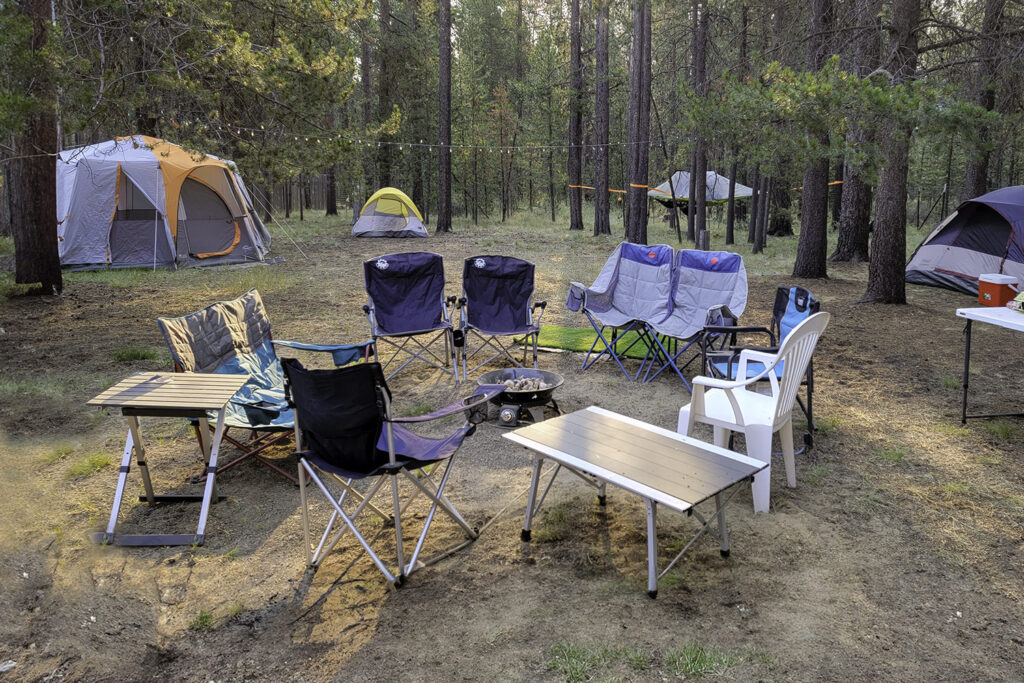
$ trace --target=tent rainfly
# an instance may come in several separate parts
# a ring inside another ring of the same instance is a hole
[[[188,151],[167,141],[137,134],[61,152],[57,161],[57,212],[59,252],[62,265],[76,267],[122,267],[204,265],[263,260],[270,246],[270,236],[253,208],[251,198],[233,162]]]
[[[690,173],[686,171],[676,171],[671,178],[671,189],[668,181],[647,192],[649,196],[660,201],[667,206],[671,206],[673,193],[677,201],[686,201],[689,195],[690,179]],[[729,179],[713,171],[707,171],[705,185],[707,202],[719,202],[728,200]],[[737,182],[735,186],[734,195],[737,199],[751,197],[753,189]]]
[[[993,191],[963,203],[928,235],[917,248],[906,267],[905,278],[908,283],[942,287],[976,295],[978,291],[978,276],[998,273],[1016,276],[1024,283],[1024,186],[1012,186]]]
[[[427,237],[428,235],[422,221],[422,216],[413,201],[402,191],[391,187],[386,187],[378,190],[370,197],[361,209],[358,220],[353,224],[352,235],[359,237]]]

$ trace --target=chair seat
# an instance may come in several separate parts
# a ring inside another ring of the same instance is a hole
[[[539,332],[539,325],[529,325],[519,329],[509,330],[494,330],[481,326],[475,325],[467,321],[466,325],[466,329],[471,329],[483,335],[498,336],[521,335],[529,335]]]
[[[736,373],[738,369],[738,362],[733,362],[720,361],[709,363],[714,370],[715,376],[720,376],[732,380],[736,379]],[[747,363],[746,379],[758,376],[764,371],[765,367],[761,362],[751,362]],[[784,368],[784,361],[775,364],[774,371],[776,377],[781,378]]]
[[[378,456],[384,461],[381,466],[369,472],[360,472],[348,470],[318,455],[313,451],[303,451],[303,456],[321,470],[333,473],[346,478],[359,479],[379,475],[391,469],[416,469],[447,458],[454,454],[474,426],[467,425],[446,437],[439,439],[421,436],[398,424],[393,424],[393,435],[397,463],[394,467],[387,463],[388,454],[387,431],[383,429],[376,445]]]
[[[742,413],[745,426],[756,425],[772,426],[774,419],[775,400],[771,395],[763,394],[745,390],[741,390],[733,392]],[[697,418],[701,422],[725,428],[735,428],[738,424],[732,406],[725,391],[720,389],[709,389],[704,393],[705,405],[705,413]]]

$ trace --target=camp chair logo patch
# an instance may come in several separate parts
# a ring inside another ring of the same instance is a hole
[[[376,261],[375,266],[380,271],[387,270],[389,267],[389,262],[385,259],[381,258]]]
[[[482,258],[475,259],[473,264],[475,268],[482,269],[486,267],[486,261]]]
[[[651,250],[652,251],[649,251],[647,255],[650,260],[654,261],[657,255],[655,251]]]

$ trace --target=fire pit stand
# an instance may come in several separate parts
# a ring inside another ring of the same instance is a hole
[[[491,371],[479,376],[478,385],[502,384],[507,380],[526,378],[540,378],[543,388],[538,390],[517,391],[508,389],[490,400],[499,407],[498,426],[512,428],[525,424],[543,421],[545,408],[551,407],[557,416],[561,414],[558,406],[552,395],[554,391],[563,383],[563,378],[556,373],[528,368],[513,368]]]

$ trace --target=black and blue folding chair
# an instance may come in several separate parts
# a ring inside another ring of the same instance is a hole
[[[704,364],[710,376],[731,380],[737,379],[738,359],[742,349],[749,348],[774,352],[795,327],[820,310],[820,303],[809,290],[800,286],[780,286],[777,290],[769,327],[753,326],[712,326],[707,329],[708,334],[725,334],[730,338],[730,345],[723,350],[709,351],[705,354]],[[808,365],[802,384],[806,389],[806,401],[797,395],[796,400],[807,420],[807,430],[804,435],[804,441],[807,446],[813,445],[813,432],[818,429],[813,419],[813,399],[814,379],[812,359]],[[737,344],[741,335],[752,335],[767,337],[767,346],[750,346]],[[747,379],[761,374],[765,369],[760,363],[752,362],[747,365]],[[784,369],[781,364],[775,368],[775,375],[780,378]]]
[[[644,245],[622,242],[615,250],[606,262],[594,283],[589,287],[577,282],[571,283],[566,306],[573,311],[582,311],[598,335],[581,364],[584,371],[603,358],[611,358],[629,379],[636,379],[643,371],[654,346],[645,321],[665,319],[669,314],[671,302],[673,250],[669,245]],[[645,352],[644,360],[635,375],[625,369],[623,359],[636,346]],[[628,332],[634,332],[636,336],[626,337]]]
[[[297,451],[303,531],[307,563],[317,568],[345,534],[350,531],[388,581],[399,587],[411,572],[431,562],[418,562],[429,530],[438,510],[450,517],[471,541],[478,533],[453,506],[445,494],[455,454],[465,439],[473,433],[487,401],[502,391],[504,386],[482,386],[469,398],[423,416],[397,417],[392,415],[391,396],[380,363],[367,363],[331,370],[310,370],[294,359],[283,359],[289,401],[295,410]],[[373,512],[394,528],[396,565],[390,569],[373,547],[374,538],[367,538],[355,524],[363,511]],[[317,544],[311,545],[311,514],[307,492],[310,483],[325,496],[332,510]],[[405,424],[425,422],[457,414],[466,414],[462,425],[440,439],[420,436],[407,429]],[[422,514],[421,509],[409,510],[412,499],[421,494],[430,501],[413,553],[407,558],[404,545],[406,523]],[[391,504],[375,505],[374,500],[388,479],[391,483]],[[360,492],[352,486],[354,480],[374,480]],[[410,484],[410,495],[402,498],[399,482]]]
[[[330,353],[335,365],[341,366],[368,358],[372,353],[372,343],[322,345],[272,339],[270,322],[258,291],[254,288],[237,299],[215,303],[191,314],[175,318],[157,318],[177,372],[247,374],[250,378],[227,405],[223,440],[235,446],[242,452],[241,456],[218,468],[218,473],[231,469],[249,457],[295,483],[295,479],[287,472],[260,454],[268,448],[291,437],[294,426],[294,417],[284,398],[284,376],[274,346]],[[248,432],[248,437],[236,437],[232,430]],[[197,421],[194,425],[197,438],[202,440]],[[197,479],[206,478],[203,472]]]
[[[535,264],[514,257],[495,255],[479,255],[465,259],[463,271],[463,293],[458,302],[460,312],[459,329],[462,334],[461,358],[464,382],[469,374],[499,359],[504,359],[517,367],[525,367],[528,348],[532,343],[533,368],[537,368],[537,348],[541,317],[546,306],[545,301],[533,302]],[[522,363],[512,355],[512,343],[506,345],[501,338],[511,336],[523,342],[523,358]]]
[[[386,375],[388,380],[415,360],[420,360],[453,376],[455,382],[460,381],[456,365],[451,314],[456,301],[456,296],[444,297],[445,278],[442,256],[424,251],[384,255],[364,262],[364,283],[369,302],[362,307],[369,320],[375,351],[386,372],[393,363],[398,365]],[[391,355],[385,359],[381,354],[381,343],[387,344]],[[438,342],[444,345],[443,354],[434,348]]]

